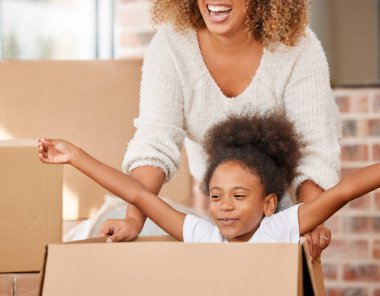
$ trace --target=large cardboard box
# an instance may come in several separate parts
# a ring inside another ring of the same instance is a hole
[[[325,295],[320,266],[317,261],[314,266],[309,262],[305,243],[299,244],[252,244],[242,243],[220,244],[186,244],[179,242],[163,242],[157,241],[146,242],[116,243],[109,244],[98,243],[48,244],[41,291],[41,295],[45,296],[76,295],[132,295],[136,296],[145,295],[185,296],[236,295],[258,295],[263,296],[292,295]]]
[[[14,272],[39,271],[43,263],[46,243],[61,243],[62,205],[62,166],[47,166],[40,162],[37,156],[37,141],[22,141],[0,141],[0,272]]]
[[[128,60],[100,61],[0,61],[0,139],[14,139],[25,138],[36,139],[41,136],[66,139],[80,146],[95,157],[120,170],[124,153],[128,143],[134,133],[133,119],[138,116],[139,102],[139,91],[142,59],[130,59]],[[91,216],[103,203],[106,190],[70,166],[64,166],[64,220],[74,220]],[[173,181],[164,186],[160,195],[171,198],[177,202],[189,205],[191,190],[191,179],[187,170],[186,157],[183,157],[183,161],[179,172]]]

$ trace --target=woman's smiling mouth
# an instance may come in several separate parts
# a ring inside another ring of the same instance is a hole
[[[232,10],[232,6],[226,5],[218,5],[208,4],[207,7],[210,17],[213,21],[221,22],[228,18]]]

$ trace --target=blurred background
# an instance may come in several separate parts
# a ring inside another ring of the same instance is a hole
[[[155,33],[150,13],[148,0],[0,0],[0,60],[52,60],[56,61],[69,60],[143,60],[146,47]],[[325,50],[329,63],[334,97],[340,109],[343,126],[342,149],[342,174],[354,169],[380,160],[380,0],[314,0],[311,4],[311,28],[316,32]],[[333,296],[349,295],[366,296],[380,296],[380,192],[375,192],[357,201],[351,203],[330,219],[327,224],[333,232],[333,239],[329,248],[324,253],[322,258],[328,295]],[[73,222],[90,217],[102,203],[93,203],[90,208],[83,205],[73,213],[72,207],[78,207],[78,202],[66,202],[70,197],[64,195],[64,220]],[[187,206],[191,205],[191,196],[198,193],[192,187],[191,182],[183,181],[179,187],[188,187],[180,200],[174,198],[175,201]],[[0,139],[9,139],[14,137],[11,131],[2,133],[0,116]]]

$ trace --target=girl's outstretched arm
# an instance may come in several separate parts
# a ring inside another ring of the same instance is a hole
[[[78,147],[66,141],[41,138],[38,142],[39,157],[42,162],[50,164],[70,164],[82,172],[109,191],[126,201],[138,207],[145,215],[151,219],[172,236],[179,240],[183,240],[183,225],[186,214],[176,210],[156,196],[148,191],[139,183],[130,176],[122,172],[102,163],[94,158]]]
[[[351,201],[380,187],[380,163],[359,169],[343,178],[337,185],[324,192],[317,198],[312,201],[312,202],[301,205],[299,209],[298,214],[300,229],[300,236],[308,232],[325,221],[350,201]]]

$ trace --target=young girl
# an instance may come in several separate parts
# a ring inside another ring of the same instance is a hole
[[[57,164],[68,163],[75,167],[116,195],[137,207],[169,234],[177,239],[187,242],[266,242],[297,243],[300,237],[325,221],[348,202],[380,187],[380,164],[363,168],[344,178],[335,186],[323,193],[311,202],[291,207],[279,213],[275,213],[278,202],[294,177],[303,145],[292,124],[288,121],[283,113],[275,112],[263,115],[232,117],[216,125],[207,133],[204,143],[205,150],[208,155],[208,169],[204,178],[203,189],[209,196],[209,212],[212,222],[192,215],[187,215],[172,208],[147,190],[130,176],[108,166],[98,161],[79,148],[68,142],[60,140],[52,140],[41,138],[39,142],[39,159],[45,163]],[[325,236],[321,240],[329,240]]]

